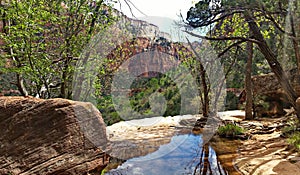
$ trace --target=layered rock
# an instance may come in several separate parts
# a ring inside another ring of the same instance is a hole
[[[74,174],[85,174],[102,169],[108,162],[109,157],[103,150],[107,148],[106,128],[99,111],[90,103],[77,102],[64,99],[55,99],[45,100],[28,97],[29,98],[19,97],[0,97],[0,127],[2,132],[0,136],[0,174],[15,174],[26,175],[41,174],[45,175]]]
[[[253,92],[254,95],[267,95],[274,94],[274,93],[283,95],[285,93],[284,92],[274,73],[270,73],[268,74],[267,74],[252,76],[252,80]],[[287,75],[290,81],[290,82],[296,91],[299,96],[300,94],[300,78],[297,74],[294,69],[290,71],[289,71]]]
[[[145,37],[138,37],[122,43],[116,47],[107,55],[107,59],[112,61],[110,61],[105,64],[106,75],[99,75],[102,84],[105,84],[105,89],[101,90],[105,94],[109,94],[111,87],[111,82],[117,71],[121,71],[128,72],[132,75],[134,75],[137,77],[157,77],[161,73],[165,73],[179,66],[181,63],[193,58],[194,58],[194,54],[192,52],[189,47],[181,43],[175,43],[166,39],[166,38],[161,37],[153,39]]]
[[[239,124],[249,132],[252,136],[247,140],[243,141],[239,147],[238,151],[238,155],[234,161],[235,167],[243,174],[262,175],[266,175],[275,174],[282,175],[299,174],[300,170],[300,161],[299,156],[296,151],[292,150],[286,139],[282,137],[282,128],[291,120],[295,120],[295,117],[283,117],[274,119],[266,118],[262,119],[259,121],[244,121]]]
[[[139,37],[154,38],[164,37],[165,38],[169,40],[171,39],[171,35],[168,33],[160,31],[159,27],[158,26],[142,20],[130,18],[125,15],[121,12],[115,9],[112,10],[112,15],[118,18],[120,26],[118,26],[120,29],[129,31],[131,35]]]
[[[256,105],[255,108],[256,113],[258,117],[265,115],[274,116],[274,115],[278,115],[280,116],[284,114],[284,108],[288,108],[291,106],[288,101],[287,98],[285,91],[283,90],[274,73],[268,73],[270,74],[258,75],[252,77],[253,96],[258,99],[263,96],[263,100],[269,105],[268,109],[263,109],[262,105]],[[292,70],[287,73],[287,75],[291,84],[298,95],[299,97],[300,95],[300,84],[299,77],[295,71],[296,70]]]

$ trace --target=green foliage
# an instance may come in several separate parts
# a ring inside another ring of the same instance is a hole
[[[294,147],[299,151],[300,151],[300,138],[299,125],[299,121],[297,120],[293,120],[289,121],[285,127],[280,131],[282,131],[282,135],[288,138],[287,141],[288,143]]]
[[[297,128],[295,125],[288,125],[290,126],[286,126],[282,129],[282,133],[284,136],[288,136],[295,132]]]
[[[97,108],[99,109],[102,115],[103,119],[107,125],[111,125],[120,121],[122,121],[122,120],[119,115],[115,110],[112,100],[111,96],[102,96],[104,97],[100,97],[98,100]]]
[[[234,124],[230,123],[228,124],[224,125],[226,126],[221,126],[219,127],[217,132],[220,136],[224,137],[233,138],[238,135],[240,135],[244,133],[244,129]]]
[[[285,36],[283,30],[286,32],[292,33],[291,28],[297,28],[298,24],[294,24],[294,27],[289,20],[298,19],[297,15],[295,15],[297,4],[290,4],[297,2],[282,1],[278,0],[274,1],[267,0],[263,1],[259,0],[233,1],[204,0],[200,0],[188,11],[186,21],[193,28],[205,28],[211,30],[205,35],[209,40],[213,41],[212,44],[216,51],[221,57],[221,61],[224,66],[225,72],[230,71],[226,76],[226,86],[232,88],[243,88],[245,79],[244,75],[246,62],[248,57],[246,44],[247,40],[253,40],[257,34],[253,35],[253,31],[250,27],[248,17],[251,17],[262,36],[261,40],[265,40],[270,49],[270,53],[274,53],[275,57],[281,64],[284,70],[288,70],[295,67],[297,61],[295,56],[298,49],[291,47],[293,44],[293,39]],[[269,59],[268,54],[262,54],[258,47],[261,47],[260,43],[255,43],[254,48],[252,70],[252,74],[256,75],[271,72],[270,66],[266,60]],[[287,16],[287,12],[290,13],[291,16]],[[228,96],[227,99],[231,99],[232,96]],[[275,11],[278,13],[273,13]]]
[[[4,52],[1,56],[2,64],[8,60],[11,61],[11,66],[4,67],[6,74],[15,74],[22,78],[24,82],[23,88],[28,90],[29,95],[35,96],[38,95],[44,98],[50,98],[59,96],[69,98],[72,92],[71,85],[72,77],[74,70],[74,66],[82,50],[96,32],[102,30],[110,24],[111,15],[99,13],[104,8],[103,1],[96,1],[96,6],[92,7],[89,0],[72,0],[62,1],[32,0],[24,1],[12,0],[7,3],[3,3],[0,7],[0,20],[4,22],[4,26],[3,31],[0,35],[5,44],[0,47]],[[13,83],[22,86],[20,78],[12,80]],[[51,89],[49,85],[56,86],[61,89]],[[46,93],[42,96],[41,89],[46,89]],[[109,10],[109,5],[105,8]]]
[[[283,128],[282,129],[281,131],[283,136],[288,137],[289,137],[294,133],[296,132],[299,125],[299,122],[297,121],[292,120],[290,121],[286,124],[288,125]]]
[[[292,134],[288,139],[288,143],[293,146],[299,151],[300,151],[300,132],[296,132]]]
[[[190,26],[195,27],[201,27],[211,25],[221,20],[223,20],[230,16],[237,14],[242,14],[246,10],[251,9],[255,15],[260,17],[262,12],[260,8],[264,8],[265,11],[283,10],[282,13],[286,12],[282,9],[287,9],[288,1],[272,1],[268,0],[264,1],[258,0],[251,0],[241,1],[227,0],[223,1],[219,0],[199,0],[194,7],[191,7],[187,14],[187,20]],[[263,18],[265,15],[261,17]]]
[[[162,110],[162,103],[166,100],[166,109],[163,116],[172,116],[184,114],[191,114],[190,110],[191,111],[197,107],[198,103],[194,102],[200,99],[195,99],[195,97],[187,98],[185,103],[188,103],[190,108],[186,109],[188,111],[182,111],[181,108],[182,101],[181,100],[181,93],[185,94],[185,91],[188,91],[190,87],[186,86],[182,87],[181,92],[179,90],[174,81],[172,80],[166,75],[159,74],[158,76],[149,78],[150,77],[140,77],[135,79],[130,88],[131,92],[129,93],[130,107],[136,112],[142,115],[143,118],[148,117],[153,117],[157,115],[152,112]],[[102,114],[107,126],[117,122],[122,120],[116,110],[113,103],[111,95],[105,95],[98,99],[98,107]],[[128,117],[128,119],[134,119],[130,113],[126,114],[126,110],[121,114]],[[158,103],[151,103],[153,97],[156,100],[162,101]],[[118,100],[117,98],[113,100]]]

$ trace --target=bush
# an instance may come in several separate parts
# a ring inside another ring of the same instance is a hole
[[[298,150],[300,150],[300,132],[295,132],[294,134],[290,135],[290,137],[288,139],[288,143],[293,146]]]
[[[282,135],[285,137],[287,137],[296,131],[297,127],[294,125],[289,125],[291,126],[286,126],[283,128],[282,128],[281,132],[282,130]]]
[[[300,151],[300,132],[296,132],[291,135],[290,136],[288,139],[288,143],[293,146],[299,151]]]
[[[288,137],[292,135],[291,134],[295,133],[297,130],[297,128],[299,124],[299,122],[297,121],[291,120],[293,121],[289,121],[285,127],[281,129],[282,134],[284,137]]]
[[[244,129],[234,124],[230,123],[231,124],[227,124],[224,126],[219,127],[217,132],[220,136],[229,138],[233,138],[238,135],[242,135],[244,133]]]

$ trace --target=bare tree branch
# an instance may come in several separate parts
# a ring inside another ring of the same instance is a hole
[[[137,11],[145,16],[149,16],[147,15],[143,12],[137,7],[136,6],[131,0],[124,0],[124,1],[129,9],[132,16],[132,17],[137,18],[134,14],[133,11],[132,7],[135,7],[133,8],[137,10]],[[118,0],[118,1],[120,5],[120,10],[122,11],[122,9],[121,6],[122,8],[121,1],[119,0]]]
[[[216,37],[212,37],[204,36],[196,34],[193,32],[191,32],[186,30],[183,32],[185,32],[191,35],[192,36],[202,39],[215,41],[230,40],[237,40],[248,41],[258,44],[261,42],[259,41],[251,38],[239,37],[228,37],[224,36]]]
[[[224,10],[220,10],[220,11],[216,13],[209,17],[212,19],[207,19],[206,23],[205,23],[195,26],[193,24],[189,23],[186,24],[193,26],[194,27],[201,27],[210,25],[218,22],[221,21],[226,18],[235,14],[239,13],[243,13],[245,11],[243,10],[239,10],[233,9],[231,10],[228,9]],[[233,11],[230,13],[224,13],[227,11]],[[217,17],[219,18],[216,18]]]
[[[135,4],[131,2],[133,1],[130,0],[124,0],[127,1],[138,11],[145,16],[149,16],[147,15],[138,8],[137,8]]]
[[[227,52],[234,47],[235,47],[247,41],[243,40],[242,40],[237,42],[236,42],[229,46],[224,50],[220,53],[219,52],[218,57],[221,57],[222,56]]]
[[[124,1],[128,7],[132,16],[135,18],[137,17],[133,14],[133,13],[132,9],[130,5],[127,1],[128,0],[124,0]]]

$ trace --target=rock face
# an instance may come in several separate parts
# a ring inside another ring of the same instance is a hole
[[[171,39],[171,35],[168,33],[167,33],[160,31],[159,27],[155,25],[145,21],[137,19],[130,18],[125,15],[121,12],[115,9],[112,11],[112,15],[118,18],[122,24],[127,24],[126,25],[126,30],[127,30],[131,31],[131,35],[142,37],[151,38],[156,38],[163,37],[169,40]],[[122,26],[124,25],[120,26],[119,26],[122,30],[124,26]]]
[[[0,126],[1,130],[0,141],[0,174],[15,174],[26,175],[41,174],[45,175],[74,174],[91,174],[96,171],[102,169],[108,162],[109,157],[103,150],[107,147],[106,129],[100,113],[92,104],[61,99],[42,100],[42,99],[18,97],[0,97]]]
[[[277,94],[284,95],[284,92],[276,77],[274,73],[270,73],[268,74],[252,76],[252,80],[253,92],[254,95],[264,95]],[[300,95],[300,78],[297,74],[296,70],[292,69],[287,74],[288,77],[292,86],[293,86],[297,94]]]
[[[128,72],[132,75],[136,75],[136,77],[147,77],[149,78],[158,77],[160,73],[164,73],[178,67],[181,63],[186,61],[194,56],[192,52],[189,47],[183,44],[170,41],[165,38],[161,37],[153,39],[145,37],[138,37],[128,41],[124,42],[119,45],[114,49],[106,56],[109,61],[105,66],[106,75],[98,75],[102,85],[104,84],[103,89],[101,90],[103,94],[110,94],[111,87],[111,83],[117,71],[124,71],[124,73]]]
[[[268,109],[264,109],[260,106],[256,104],[255,109],[257,116],[266,115],[274,116],[275,115],[284,115],[284,108],[289,108],[290,106],[285,93],[274,74],[275,73],[270,73],[268,74],[252,76],[253,96],[255,98],[259,99],[259,96],[265,96],[264,101],[269,104],[269,108]],[[294,70],[290,70],[287,74],[291,84],[299,97],[300,94],[300,81],[299,77]]]
[[[238,156],[235,158],[234,163],[237,169],[243,174],[262,175],[267,175],[274,174],[282,175],[299,174],[300,170],[300,160],[299,155],[296,151],[292,150],[288,144],[286,139],[281,136],[282,134],[280,130],[293,118],[291,117],[283,117],[272,119],[268,118],[262,119],[259,121],[244,121],[239,124],[244,128],[246,128],[247,132],[251,134],[252,137],[242,142],[238,150]]]
[[[114,62],[108,64],[106,68],[112,72],[116,71],[124,62],[129,61],[128,65],[125,66],[129,72],[143,72],[148,73],[147,75],[142,75],[145,77],[151,77],[148,71],[157,71],[162,72],[167,71],[179,65],[184,59],[191,58],[193,55],[191,51],[186,47],[182,44],[178,43],[174,43],[166,39],[161,37],[154,40],[144,37],[139,37],[130,41],[126,41],[119,46],[114,49],[107,57],[110,60],[114,60]],[[157,75],[152,75],[153,76]]]

